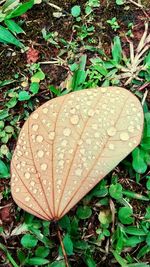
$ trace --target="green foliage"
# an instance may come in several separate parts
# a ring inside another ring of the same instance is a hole
[[[5,163],[1,160],[0,161],[0,178],[8,178],[10,175],[8,168]]]
[[[49,263],[49,260],[38,257],[32,257],[34,258],[30,258],[26,260],[26,264],[30,266],[42,266]]]
[[[123,207],[119,209],[118,217],[122,224],[130,224],[134,222],[134,218],[132,217],[133,213],[132,209],[128,207]]]
[[[26,91],[20,91],[18,96],[18,100],[21,101],[25,101],[30,99],[30,96],[28,92]]]
[[[73,255],[73,244],[69,234],[66,234],[64,238],[63,237],[63,242],[65,249],[66,253],[68,256]],[[60,246],[59,251],[59,252],[62,256],[62,250]]]
[[[118,18],[114,17],[110,20],[107,20],[107,22],[111,27],[114,31],[115,31],[120,28],[119,23],[118,25],[117,19]]]
[[[42,246],[38,246],[35,252],[36,257],[40,257],[44,258],[48,256],[50,251],[50,249],[46,247]]]
[[[66,267],[66,265],[64,261],[56,261],[52,263],[48,266],[51,267]]]
[[[122,186],[121,185],[117,183],[118,184],[112,184],[109,189],[110,196],[115,199],[119,199],[122,198]]]
[[[92,212],[91,208],[87,206],[82,206],[84,207],[80,206],[79,206],[77,210],[77,215],[79,219],[86,219],[90,217],[91,216]]]
[[[101,224],[105,225],[107,228],[107,224],[108,226],[112,221],[112,215],[110,211],[110,210],[107,209],[105,210],[100,211],[98,218]]]
[[[145,122],[143,136],[142,140],[139,147],[135,149],[132,153],[132,159],[133,157],[132,165],[134,169],[137,173],[141,173],[142,174],[146,172],[147,168],[150,163],[150,112],[146,112],[145,115]]]
[[[71,87],[73,92],[74,91],[81,90],[83,87],[83,85],[86,79],[87,73],[85,70],[87,56],[85,55],[84,54],[81,58],[77,69],[75,69],[73,76]]]
[[[27,234],[23,236],[21,240],[21,243],[24,248],[32,248],[36,246],[38,241],[37,238],[32,235],[28,234]]]
[[[119,5],[123,5],[124,4],[124,0],[116,0],[116,4]]]
[[[148,90],[148,86],[140,89],[150,82],[150,53],[146,51],[140,58],[141,51],[136,56],[137,48],[134,41],[134,56],[140,59],[132,64],[134,57],[125,53],[128,45],[122,37],[122,31],[123,19],[120,25],[119,15],[106,21],[105,16],[100,20],[100,32],[98,31],[99,23],[95,19],[103,7],[102,1],[94,0],[88,0],[83,6],[74,6],[71,11],[72,19],[64,7],[61,19],[67,20],[67,15],[73,24],[72,29],[70,24],[69,33],[71,38],[62,37],[58,28],[52,27],[51,33],[46,26],[38,37],[39,41],[33,45],[40,45],[41,60],[49,59],[41,52],[46,45],[52,55],[52,60],[47,62],[53,70],[53,63],[70,74],[62,86],[49,84],[54,71],[49,74],[39,63],[27,64],[24,69],[19,69],[18,73],[12,74],[0,81],[0,87],[4,101],[0,114],[0,176],[4,189],[0,197],[4,200],[10,200],[10,187],[5,179],[10,177],[9,168],[13,150],[22,125],[29,115],[33,111],[41,104],[50,99],[52,95],[59,96],[78,90],[99,86],[119,85],[127,88],[137,95],[143,102],[145,121],[142,141],[138,147],[111,173],[96,186],[73,210],[58,222],[61,229],[63,240],[70,264],[76,261],[75,265],[94,267],[107,255],[107,264],[126,267],[146,267],[150,251],[150,209],[149,205],[150,195],[150,178],[148,173],[150,162],[150,112],[145,100],[144,90]],[[64,261],[54,225],[36,218],[16,208],[15,213],[16,222],[11,232],[11,240],[21,240],[14,254],[13,247],[7,249],[4,245],[0,244],[0,248],[7,258],[6,263],[16,267],[23,266],[65,267]],[[23,38],[27,24],[20,16],[33,6],[33,1],[21,1],[6,0],[0,11],[0,41],[8,45],[13,45],[24,49]],[[129,20],[124,27],[124,35],[130,36],[130,49],[134,36],[131,28],[136,29],[136,24]],[[106,34],[104,27],[113,29],[112,47],[106,37],[106,48],[100,35]],[[8,234],[5,226],[0,228],[1,240],[5,239],[4,243],[9,242]],[[121,6],[127,1],[115,0],[119,10],[128,6]],[[22,42],[17,39],[20,33]],[[15,54],[21,53],[16,49]],[[23,82],[26,82],[26,86],[22,86]],[[46,2],[41,5],[47,6]],[[118,36],[114,35],[117,30]]]
[[[143,150],[140,150],[140,148],[136,148],[132,153],[133,159],[132,165],[136,172],[137,171],[139,173],[144,173],[147,169],[147,164],[145,163],[144,156],[145,155]]]
[[[2,27],[4,26],[0,25],[0,41],[1,42],[5,44],[11,44],[24,49],[25,47],[14,35],[22,33],[24,33],[23,29],[14,21],[11,19],[17,17],[23,14],[28,10],[34,5],[34,0],[30,0],[24,3],[18,3],[21,1],[14,0],[16,1],[7,0],[6,1],[3,5],[0,14],[0,22],[4,21],[6,27]]]
[[[12,44],[20,48],[22,48],[25,46],[17,39],[16,38],[12,33],[4,27],[0,25],[0,42],[8,44]]]
[[[76,5],[72,7],[71,12],[72,16],[76,18],[77,17],[80,15],[81,11],[81,10],[80,6]]]

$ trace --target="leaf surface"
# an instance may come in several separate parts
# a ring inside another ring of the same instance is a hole
[[[19,206],[30,213],[46,220],[59,219],[62,217],[104,177],[138,145],[140,141],[143,128],[143,113],[142,108],[137,98],[127,90],[119,87],[101,87],[103,88],[88,89],[71,93],[51,100],[44,104],[35,111],[31,115],[25,123],[20,133],[15,151],[14,152],[11,164],[11,173],[12,177],[11,182],[12,194],[14,199]]]

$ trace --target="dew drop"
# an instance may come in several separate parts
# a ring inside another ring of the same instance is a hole
[[[32,139],[35,140],[35,135],[31,135]]]
[[[79,116],[77,115],[73,115],[70,119],[71,123],[74,125],[78,124],[79,120]]]
[[[85,149],[81,149],[80,152],[81,154],[85,154]]]
[[[68,191],[68,195],[70,196],[71,195],[71,191]]]
[[[48,112],[48,108],[43,108],[42,110],[44,114],[47,114]]]
[[[20,164],[17,164],[16,167],[18,169],[20,169]]]
[[[106,87],[102,87],[101,90],[102,93],[104,93],[108,90],[107,89]]]
[[[108,105],[104,104],[103,103],[102,108],[106,109],[108,107],[106,106]]]
[[[128,127],[128,131],[132,133],[134,132],[134,127],[132,125]]]
[[[97,131],[94,135],[95,138],[99,138],[100,136],[100,135]]]
[[[47,184],[47,180],[45,180],[47,179],[43,180],[43,184],[46,185]]]
[[[92,129],[97,130],[98,129],[98,125],[97,124],[93,124],[92,127]]]
[[[83,142],[81,138],[78,142],[78,144],[79,146],[83,144]]]
[[[33,124],[32,126],[32,130],[35,131],[37,131],[39,127],[37,124]]]
[[[67,144],[67,140],[63,140],[61,144],[64,148]]]
[[[44,156],[44,151],[43,150],[39,150],[37,153],[37,155],[40,159],[41,158]]]
[[[50,135],[48,135],[50,140],[54,140],[55,136],[55,132],[53,131],[48,134]]]
[[[39,117],[38,113],[34,113],[32,116],[33,119],[37,119]]]
[[[75,173],[78,177],[79,176],[81,175],[83,170],[79,168],[78,167],[75,171]]]
[[[64,160],[60,160],[58,163],[58,166],[63,167],[64,163]]]
[[[20,192],[20,188],[16,188],[15,192],[17,193]]]
[[[24,174],[26,179],[29,179],[30,177],[30,173],[29,172],[25,172],[25,174]]]
[[[95,111],[91,109],[88,111],[88,116],[92,117],[94,115]]]
[[[35,182],[33,181],[31,181],[30,185],[33,186],[35,186]]]
[[[127,141],[129,138],[129,134],[126,132],[122,132],[120,135],[120,139],[123,141]]]
[[[91,139],[88,139],[87,138],[86,143],[90,145],[92,142],[92,140]]]
[[[37,189],[34,189],[33,192],[35,195],[37,193]]]
[[[133,147],[134,144],[130,142],[129,145],[129,147]]]
[[[71,108],[70,111],[71,114],[75,114],[76,110],[75,108]]]
[[[108,147],[109,147],[110,150],[114,150],[114,146],[115,148],[114,144],[110,143]]]
[[[43,136],[39,135],[36,137],[36,141],[39,143],[41,143],[43,140]]]
[[[65,128],[63,131],[64,136],[70,136],[71,132],[71,129],[69,128]]]
[[[93,93],[91,91],[87,91],[86,93],[87,95],[91,95]]]
[[[57,183],[57,185],[61,185],[62,184],[62,180],[58,180]]]
[[[110,136],[114,136],[116,133],[116,128],[115,127],[111,127],[107,129],[107,134]]]
[[[59,159],[63,159],[64,157],[64,153],[60,153],[58,156]]]
[[[17,151],[17,154],[18,156],[22,156],[22,152],[21,151]]]
[[[41,170],[45,171],[47,169],[47,165],[48,164],[44,163],[42,164],[41,165]]]
[[[30,201],[30,197],[28,195],[25,199],[26,202],[29,202]]]

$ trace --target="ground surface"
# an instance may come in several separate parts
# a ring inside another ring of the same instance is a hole
[[[25,45],[26,51],[11,45],[2,42],[0,46],[0,64],[1,68],[0,77],[0,119],[0,205],[0,266],[65,266],[59,246],[59,242],[55,223],[44,222],[31,216],[18,208],[12,200],[10,190],[10,179],[9,168],[12,155],[20,129],[30,113],[43,103],[57,95],[68,92],[95,86],[116,85],[125,87],[137,95],[143,104],[145,115],[145,123],[144,138],[138,152],[129,156],[118,166],[87,196],[66,215],[60,222],[61,231],[69,261],[70,266],[105,267],[103,266],[142,267],[149,266],[150,260],[150,208],[149,204],[150,194],[150,177],[148,167],[150,163],[150,115],[149,111],[150,101],[150,55],[146,49],[140,57],[141,61],[136,66],[136,70],[133,76],[130,70],[126,71],[127,75],[124,79],[119,64],[130,69],[128,62],[132,62],[129,46],[129,41],[133,42],[134,54],[144,32],[150,14],[149,9],[150,5],[149,1],[136,2],[124,1],[124,5],[117,5],[115,1],[104,0],[98,1],[52,1],[58,8],[51,7],[46,1],[34,6],[24,14],[14,19],[19,24],[25,32],[18,35],[19,40]],[[122,45],[122,49],[127,56],[127,60],[120,54],[119,45],[116,45],[114,54],[112,48],[117,35]],[[71,8],[78,4],[81,8],[81,14],[76,18],[71,15]],[[127,218],[118,215],[121,207],[131,208]],[[33,88],[33,82],[32,78],[38,71],[42,73],[42,78],[34,80],[37,89]],[[82,65],[82,72],[78,72],[84,55],[88,56],[85,60],[87,66]],[[85,8],[90,6],[92,10],[90,14],[85,14]],[[115,55],[120,55],[120,59],[115,64]],[[72,75],[76,83],[69,79]],[[46,31],[46,36],[42,36],[42,32]],[[96,62],[97,57],[102,60]],[[115,23],[111,20],[116,17]],[[83,78],[79,82],[79,76]],[[147,47],[147,42],[143,47]]]

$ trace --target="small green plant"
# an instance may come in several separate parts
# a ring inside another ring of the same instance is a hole
[[[59,47],[58,42],[58,32],[54,32],[48,33],[47,32],[45,28],[43,28],[42,31],[42,35],[44,39],[45,40],[49,43],[57,47]]]
[[[73,6],[71,10],[71,13],[74,18],[75,18],[79,17],[81,13],[81,9],[80,6],[76,5],[77,6]]]
[[[117,31],[120,27],[117,21],[117,18],[115,17],[111,18],[113,19],[107,20],[107,22],[111,27],[114,31]]]
[[[34,0],[30,0],[24,3],[20,3],[20,1],[16,0],[15,1],[7,0],[6,0],[2,7],[0,11],[0,22],[3,22],[5,25],[5,27],[1,25],[0,26],[0,42],[4,43],[5,44],[12,44],[20,48],[25,48],[24,46],[15,36],[21,33],[24,33],[23,29],[19,26],[20,25],[13,20],[13,19],[23,14],[28,10],[34,5]]]
[[[88,15],[91,14],[93,12],[93,8],[96,8],[100,6],[100,1],[98,0],[90,0],[86,2],[85,12],[87,16]]]
[[[118,5],[122,5],[126,2],[123,0],[116,0],[116,4]]]
[[[133,27],[133,23],[128,23],[128,31],[126,32],[126,36],[133,37],[134,37],[133,33],[132,32]]]
[[[143,137],[139,147],[138,147],[132,152],[133,162],[132,160],[132,165],[135,171],[140,174],[145,173],[147,169],[150,164],[150,112],[146,112],[145,115],[145,123]]]

